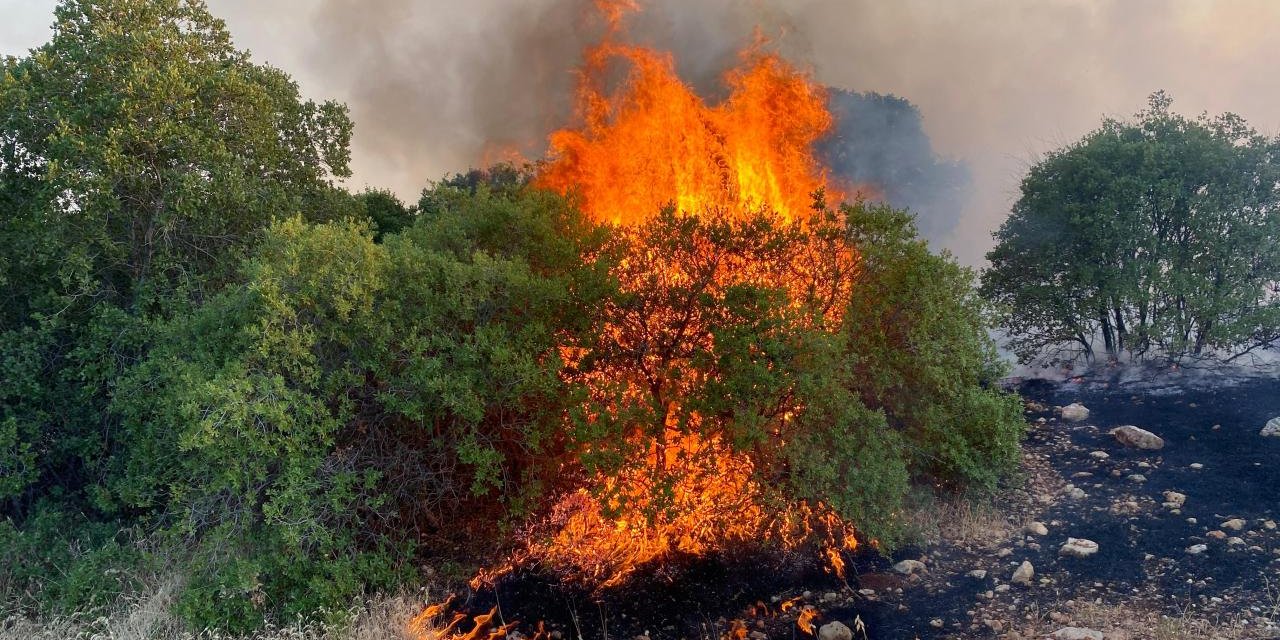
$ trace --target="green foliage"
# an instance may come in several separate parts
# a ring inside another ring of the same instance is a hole
[[[137,509],[166,505],[179,530],[198,539],[216,538],[239,550],[198,567],[188,610],[195,621],[231,620],[249,596],[300,608],[337,607],[355,590],[376,583],[357,579],[363,572],[402,576],[409,554],[392,563],[379,549],[399,548],[423,535],[465,534],[467,523],[457,520],[457,510],[468,503],[494,519],[527,497],[535,472],[548,472],[555,427],[574,391],[559,380],[558,340],[592,328],[579,309],[593,305],[602,272],[582,257],[597,234],[564,199],[539,192],[495,193],[482,189],[477,193],[433,193],[442,205],[433,216],[378,244],[371,229],[356,221],[309,224],[295,217],[272,225],[244,268],[245,287],[227,290],[193,313],[169,323],[147,358],[121,378],[113,407],[131,447],[116,454],[109,490],[122,507]],[[252,549],[236,547],[248,539],[261,542]]]
[[[342,105],[301,101],[296,85],[282,71],[255,64],[233,47],[222,22],[212,17],[201,2],[182,0],[88,2],[67,0],[58,5],[52,40],[22,59],[6,58],[0,71],[0,265],[0,357],[13,384],[0,391],[0,467],[16,473],[0,487],[16,506],[29,505],[43,482],[69,487],[95,487],[119,442],[107,409],[119,374],[145,356],[152,333],[233,278],[246,249],[272,217],[303,212],[335,216],[348,206],[329,184],[331,176],[346,176],[351,124]]]
[[[1092,358],[1097,344],[1103,346],[1107,358],[1140,358],[1150,353],[1171,359],[1211,354],[1230,357],[1272,344],[1280,335],[1280,297],[1275,296],[1280,278],[1280,246],[1273,240],[1280,231],[1280,148],[1233,114],[1192,120],[1171,112],[1167,95],[1153,94],[1149,108],[1130,122],[1110,120],[1078,142],[1049,155],[1032,169],[1022,183],[1022,196],[996,235],[997,245],[988,256],[993,266],[983,274],[983,293],[1002,308],[1000,324],[1010,334],[1011,345],[1023,361],[1063,351]]]
[[[33,608],[48,612],[89,611],[112,604],[119,595],[133,591],[141,585],[139,576],[156,568],[161,562],[159,557],[145,554],[135,542],[136,532],[123,529],[119,521],[97,522],[61,509],[47,500],[36,506],[31,515],[20,525],[9,519],[0,520],[0,608],[21,607]]]
[[[867,406],[883,411],[891,425],[905,437],[911,467],[915,474],[953,485],[972,485],[993,490],[999,478],[1017,464],[1024,423],[1018,397],[993,387],[1005,369],[987,332],[987,306],[974,290],[975,275],[946,255],[933,255],[917,235],[909,214],[882,206],[855,205],[844,209],[853,241],[863,258],[853,288],[844,331],[854,360],[852,377],[857,392]]]

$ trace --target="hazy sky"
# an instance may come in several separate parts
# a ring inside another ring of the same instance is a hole
[[[1040,153],[1076,139],[1108,115],[1126,116],[1140,109],[1153,90],[1167,89],[1182,113],[1235,111],[1266,134],[1280,133],[1280,0],[700,0],[649,0],[656,6],[639,30],[656,43],[676,48],[684,59],[680,68],[703,86],[758,22],[790,58],[813,69],[819,82],[848,89],[896,93],[919,105],[936,149],[969,165],[975,188],[954,236],[943,243],[967,263],[980,264],[992,231],[1006,215],[1024,170]],[[225,18],[239,45],[295,76],[307,95],[348,101],[356,123],[354,186],[389,186],[410,200],[429,181],[480,162],[489,143],[517,143],[560,123],[578,49],[594,35],[582,22],[576,0],[208,0],[213,13]],[[53,0],[0,0],[0,53],[19,54],[47,39]]]

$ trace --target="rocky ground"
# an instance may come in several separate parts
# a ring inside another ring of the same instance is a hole
[[[509,587],[501,599],[524,619],[545,618],[559,637],[746,638],[757,640],[810,637],[800,628],[808,620],[821,640],[943,638],[1173,639],[1188,638],[1280,638],[1280,438],[1263,435],[1268,420],[1280,415],[1280,379],[1252,380],[1217,388],[1180,381],[1134,384],[1079,379],[1063,383],[1031,382],[1022,384],[1030,426],[1020,481],[990,507],[960,502],[921,510],[919,528],[931,540],[888,559],[870,554],[857,558],[847,584],[822,573],[714,562],[664,589],[602,603],[552,597],[526,585]],[[545,603],[541,609],[511,605],[522,600]]]

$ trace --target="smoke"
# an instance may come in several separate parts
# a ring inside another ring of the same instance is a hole
[[[1167,89],[1182,113],[1236,111],[1266,134],[1280,129],[1280,86],[1270,62],[1280,57],[1280,4],[1269,0],[1167,2],[1163,0],[1042,0],[1038,2],[909,0],[639,0],[645,10],[628,25],[636,40],[676,52],[680,75],[714,100],[720,76],[758,24],[789,59],[813,70],[818,81],[830,87],[904,97],[919,108],[918,126],[904,112],[896,123],[905,138],[872,142],[854,117],[853,156],[883,155],[936,176],[909,183],[929,185],[918,193],[897,185],[881,185],[887,195],[918,210],[922,228],[966,263],[980,264],[994,231],[1016,198],[1019,179],[1040,154],[1075,140],[1107,115],[1124,116],[1141,109],[1152,90]],[[542,150],[545,133],[564,123],[572,108],[573,72],[584,46],[603,32],[583,0],[209,0],[212,11],[227,18],[237,42],[292,73],[308,94],[347,101],[357,125],[354,153],[358,180],[412,197],[426,182],[515,150],[535,158]],[[953,158],[968,169],[972,190],[956,185],[955,163],[938,158]]]
[[[835,131],[818,149],[820,156],[838,177],[850,183],[875,185],[885,201],[895,206],[909,208],[916,216],[917,225],[924,238],[936,242],[946,239],[958,222],[967,197],[970,184],[968,171],[961,163],[939,158],[924,128],[919,109],[904,98],[871,92],[862,93],[833,89],[829,99],[830,109],[837,122]]]

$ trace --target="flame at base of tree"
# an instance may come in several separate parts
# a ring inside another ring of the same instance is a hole
[[[827,557],[837,559],[832,568],[844,577],[840,553],[858,548],[853,528],[822,503],[812,506],[802,501],[789,503],[761,487],[749,456],[732,452],[719,438],[671,434],[671,441],[664,449],[667,460],[660,473],[652,463],[659,445],[652,443],[644,464],[631,465],[619,473],[596,476],[592,487],[576,489],[559,500],[546,520],[526,534],[526,546],[505,569],[521,565],[538,567],[574,584],[603,588],[621,584],[637,570],[680,557],[699,557],[737,544],[756,545],[766,540],[787,551],[809,543],[821,544]],[[490,572],[472,586],[498,577]]]

